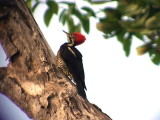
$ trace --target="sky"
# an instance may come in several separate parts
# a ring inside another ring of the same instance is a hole
[[[160,83],[159,74],[160,68],[152,63],[150,59],[148,54],[141,56],[137,56],[136,49],[139,46],[143,44],[141,41],[134,38],[132,43],[131,54],[127,59],[123,51],[122,46],[115,38],[113,38],[106,40],[102,37],[102,33],[96,30],[96,24],[97,20],[91,18],[91,24],[90,33],[88,34],[82,32],[86,37],[87,39],[85,43],[76,48],[82,53],[85,73],[85,78],[87,89],[87,96],[90,102],[95,104],[101,108],[103,112],[107,114],[114,120],[160,120],[160,97],[159,93],[160,89],[159,85]],[[67,41],[67,36],[61,31],[63,30],[67,31],[67,28],[63,26],[59,22],[57,17],[53,16],[52,20],[48,29],[44,24],[43,17],[43,13],[47,7],[44,5],[35,10],[34,16],[41,30],[53,51],[56,55],[60,45]],[[81,3],[77,1],[77,8],[87,3]],[[95,10],[99,9],[98,6]],[[0,111],[1,109],[1,103],[0,105]]]

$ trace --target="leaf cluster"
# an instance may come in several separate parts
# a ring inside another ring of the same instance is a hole
[[[59,20],[63,25],[67,24],[69,29],[70,34],[71,33],[76,31],[79,32],[81,31],[81,26],[87,34],[88,33],[89,33],[90,26],[90,22],[89,18],[92,16],[94,17],[96,16],[93,10],[90,8],[86,6],[85,6],[80,9],[78,9],[75,3],[65,2],[61,2],[61,4],[64,4],[68,7],[64,9],[63,9],[60,14],[59,16]],[[85,13],[82,12],[86,11],[85,12]],[[76,22],[77,19],[77,24]]]
[[[158,65],[160,64],[160,39],[159,35],[160,31],[160,1],[156,0],[151,0],[153,1],[147,0],[134,0],[136,1],[128,0],[117,0],[118,4],[116,8],[104,8],[103,11],[105,13],[105,17],[100,19],[98,24],[97,25],[97,29],[98,29],[104,33],[106,38],[110,38],[111,37],[116,36],[118,40],[122,43],[126,56],[129,56],[130,52],[131,44],[133,36],[135,36],[139,39],[143,41],[144,43],[143,45],[138,47],[137,50],[138,54],[141,55],[147,52],[148,52],[151,58],[152,62]]]
[[[144,44],[138,47],[137,51],[139,55],[143,55],[145,53],[149,53],[152,62],[158,65],[160,64],[160,36],[159,38],[160,30],[160,1],[158,0],[102,0],[98,1],[88,0],[82,0],[82,2],[85,1],[92,5],[104,5],[108,3],[109,2],[117,2],[117,7],[106,7],[102,8],[100,12],[104,13],[105,16],[102,18],[97,17],[98,12],[95,12],[94,9],[88,6],[84,6],[80,8],[78,8],[76,3],[67,1],[63,2],[57,2],[53,0],[39,1],[41,0],[26,0],[27,4],[33,13],[37,7],[40,3],[46,4],[48,8],[47,9],[44,14],[44,19],[46,26],[48,26],[50,22],[52,17],[54,14],[58,14],[59,20],[63,25],[67,25],[69,30],[69,32],[80,32],[82,28],[87,33],[89,33],[90,29],[90,17],[98,18],[99,22],[97,24],[97,29],[104,33],[104,37],[107,39],[113,37],[117,37],[117,39],[122,45],[125,52],[126,56],[129,56],[131,47],[131,44],[134,36],[144,42]],[[65,6],[66,7],[61,7],[61,6]]]

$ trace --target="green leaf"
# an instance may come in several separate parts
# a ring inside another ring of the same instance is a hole
[[[85,32],[88,33],[89,33],[90,24],[88,16],[83,16],[81,20],[82,24],[82,26]]]
[[[67,11],[67,9],[62,15],[60,19],[60,23],[61,21],[63,25],[67,22],[65,21],[69,21],[67,20],[71,17],[70,16]]]
[[[160,53],[157,49],[157,47],[153,47],[153,42],[152,44],[152,48],[149,49],[149,54],[152,62],[157,65],[160,65]]]
[[[29,9],[31,10],[32,8],[32,0],[27,0],[26,3]]]
[[[66,20],[67,22],[69,17],[66,13],[63,17],[62,22],[63,26],[66,22]]]
[[[141,29],[137,29],[137,33],[138,32],[143,35],[151,35],[157,33],[157,32],[156,28],[155,30],[147,29],[143,28],[145,29],[141,28],[143,29],[139,28]]]
[[[156,29],[160,28],[160,21],[159,23],[160,19],[160,13],[158,13],[148,19],[146,22],[146,24],[145,24],[147,28],[152,29]]]
[[[75,31],[80,33],[81,31],[81,24],[77,24],[75,27]]]
[[[48,27],[48,26],[50,22],[54,12],[52,8],[51,10],[50,8],[46,10],[44,16],[44,21],[47,27]]]
[[[47,0],[47,4],[50,10],[51,8],[53,11],[53,13],[57,14],[58,12],[58,4],[54,1],[49,0],[48,2]]]
[[[99,5],[107,3],[108,1],[105,0],[101,1],[103,0],[97,1],[99,0],[95,1],[89,0],[87,1],[92,4]]]
[[[65,9],[60,13],[59,17],[59,21],[62,22],[63,26],[69,18],[71,16],[68,14],[68,10],[66,9]]]
[[[90,8],[85,6],[86,7],[82,7],[82,10],[85,10],[88,14],[90,16],[96,17],[96,15],[94,11]]]
[[[149,42],[150,43],[146,43],[136,48],[137,52],[138,55],[142,55],[148,52],[151,48],[151,43]]]
[[[49,0],[48,2],[47,0],[48,9],[45,11],[44,16],[44,21],[46,25],[47,26],[48,26],[50,22],[53,15],[53,14],[57,14],[58,12],[58,6],[56,2],[54,1]]]
[[[59,16],[59,21],[62,21],[64,15],[67,10],[65,9],[63,10],[62,11]]]
[[[117,40],[121,43],[123,44],[124,39],[124,35],[125,35],[127,31],[125,29],[121,28],[121,29],[117,35]]]
[[[90,24],[89,20],[89,16],[85,15],[82,15],[81,12],[76,9],[73,9],[72,13],[79,19],[82,24],[82,26],[85,32],[88,33],[89,33]]]
[[[141,40],[144,41],[144,39],[143,35],[142,35],[138,33],[134,33],[135,37],[136,37]]]
[[[143,35],[150,35],[156,33],[156,30],[154,30],[148,29],[142,26],[136,26],[133,22],[129,21],[122,21],[118,23],[122,24],[120,25],[123,27],[129,32],[133,32],[131,33],[135,32],[139,33]]]
[[[82,17],[82,14],[80,13],[81,12],[76,9],[73,9],[72,13],[81,21]]]
[[[68,20],[68,23],[69,33],[71,33],[75,32],[75,27],[74,22],[72,17],[71,16]]]
[[[128,57],[130,53],[131,41],[132,35],[130,33],[127,37],[127,38],[124,39],[123,44],[123,48],[125,52],[125,55]]]
[[[120,11],[114,8],[107,7],[102,10],[105,14],[105,15],[107,18],[108,19],[111,21],[113,21],[117,22],[117,20],[121,20],[121,15]]]
[[[125,50],[125,55],[128,57],[130,53],[131,42],[132,38],[132,34],[127,32],[125,29],[121,28],[117,35],[117,39],[121,44],[122,42],[123,48],[124,52]]]
[[[134,3],[131,4],[127,5],[129,6],[126,6],[124,10],[125,10],[125,12],[128,16],[133,15],[139,13],[139,5]]]
[[[63,1],[58,3],[63,4],[65,4],[69,6],[74,6],[76,4],[72,2],[70,2]]]
[[[36,8],[37,8],[40,3],[38,0],[33,6],[32,8],[32,12],[34,12]]]
[[[160,65],[160,54],[154,54],[156,55],[152,58],[151,59],[154,64],[159,65]]]

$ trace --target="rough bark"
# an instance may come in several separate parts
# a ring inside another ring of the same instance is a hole
[[[107,115],[103,113],[92,104],[85,100],[77,94],[76,88],[56,67],[56,58],[54,54],[51,50],[49,46],[44,38],[33,17],[26,6],[24,0],[0,0],[0,42],[7,55],[8,59],[10,60],[10,64],[5,68],[0,68],[0,92],[7,96],[13,101],[22,109],[26,112],[28,116],[36,120],[111,120]]]

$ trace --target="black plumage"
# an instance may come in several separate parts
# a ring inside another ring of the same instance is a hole
[[[82,54],[76,49],[74,45],[70,46],[69,43],[64,43],[63,46],[62,44],[58,53],[58,58],[60,61],[60,58],[63,62],[63,66],[62,64],[61,62],[61,66],[62,71],[66,74],[68,75],[66,76],[70,76],[71,80],[72,78],[76,84],[78,92],[83,98],[86,98],[86,94],[85,91],[86,87],[85,83],[84,79],[85,80],[84,70],[82,60]],[[62,65],[63,67],[62,69]]]

